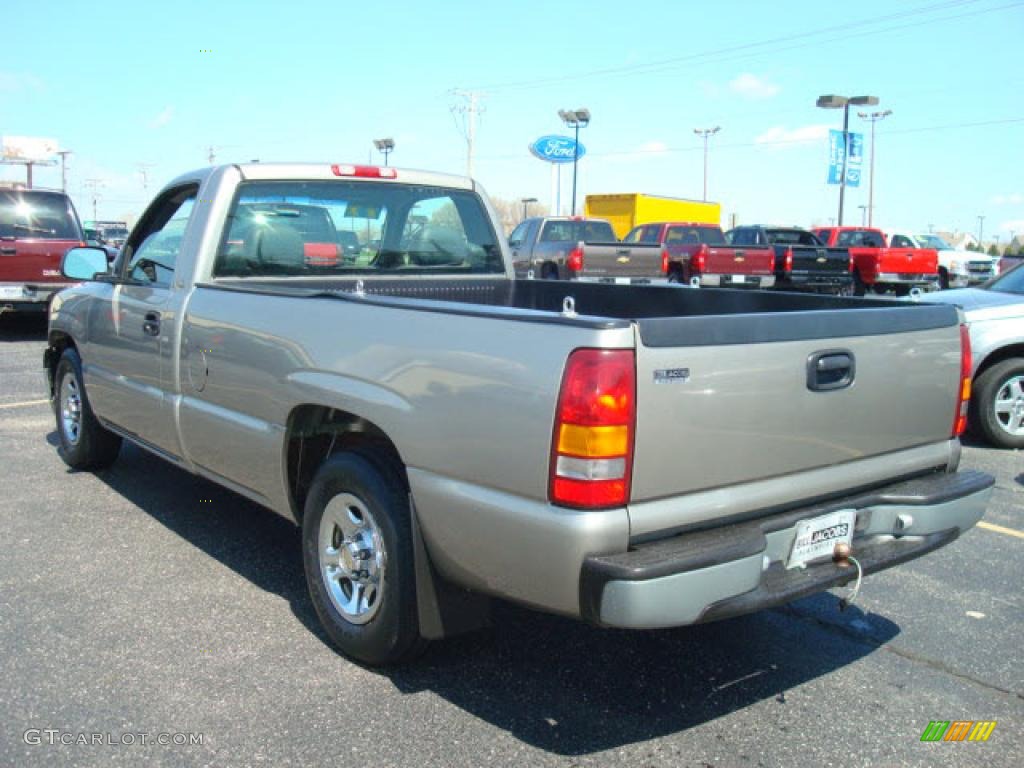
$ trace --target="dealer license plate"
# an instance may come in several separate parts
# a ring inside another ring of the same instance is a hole
[[[747,278],[743,275],[731,275],[731,282],[736,283],[745,283]]]
[[[815,560],[832,557],[836,544],[841,543],[852,544],[857,512],[851,509],[841,510],[797,523],[794,543],[787,564],[787,569],[802,567]]]
[[[0,286],[0,298],[13,300],[24,298],[23,290],[21,286]]]

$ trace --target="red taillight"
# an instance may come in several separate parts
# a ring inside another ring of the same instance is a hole
[[[707,244],[702,244],[697,250],[691,259],[691,269],[693,272],[700,273],[704,272],[706,269],[709,250]]]
[[[967,326],[960,324],[961,359],[957,408],[954,415],[953,430],[953,437],[957,437],[963,434],[967,427],[969,404],[971,393],[971,376],[972,362],[970,338]]]
[[[365,178],[386,178],[393,179],[397,178],[397,172],[395,168],[364,165],[332,164],[331,169],[335,176],[349,176]]]
[[[774,273],[776,265],[776,259],[775,254],[773,249],[770,254],[768,270],[769,274]]]
[[[783,268],[785,272],[792,272],[793,268],[793,260],[794,256],[792,247],[787,247],[784,255],[784,259]]]
[[[670,263],[670,258],[669,251],[667,247],[663,247],[661,253],[661,272],[666,275],[669,273]]]
[[[624,505],[629,502],[634,435],[636,391],[634,354],[632,350],[579,349],[570,354],[564,373],[556,414],[552,444],[549,494],[553,504],[578,508],[604,508]]]
[[[855,262],[854,258],[851,253],[848,258],[848,271],[852,274],[855,270]]]
[[[582,272],[584,265],[584,242],[579,242],[576,247],[569,252],[567,256],[567,266],[570,271],[577,272]]]

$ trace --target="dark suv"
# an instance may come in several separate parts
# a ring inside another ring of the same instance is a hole
[[[69,284],[60,273],[61,259],[69,248],[85,244],[79,220],[69,197],[63,192],[24,188],[20,185],[0,186],[0,313],[9,310],[45,310],[52,295]]]

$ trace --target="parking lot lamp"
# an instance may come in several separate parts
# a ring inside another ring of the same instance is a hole
[[[388,166],[388,154],[393,151],[395,144],[394,140],[391,138],[384,138],[382,139],[375,139],[373,142],[377,150],[384,154],[384,166]]]
[[[875,156],[875,123],[883,119],[892,114],[892,110],[885,110],[870,113],[858,112],[858,116],[862,119],[868,119],[871,123],[871,139],[869,181],[868,223],[868,227],[873,225],[873,199]]]
[[[843,159],[841,171],[838,217],[838,226],[843,226],[843,216],[849,143],[849,109],[850,105],[859,106],[873,106],[879,103],[878,97],[869,96],[846,97],[833,94],[819,96],[816,103],[817,107],[827,109],[843,109]]]
[[[704,147],[703,199],[703,201],[707,202],[708,178],[708,144],[709,136],[713,135],[721,130],[721,126],[714,126],[716,127],[703,129],[699,128],[694,128],[694,133],[703,137]]]
[[[538,202],[538,199],[534,197],[527,198],[521,198],[520,202],[522,203],[522,218],[524,221],[527,217],[528,207],[529,204]]]
[[[591,114],[587,108],[580,108],[575,110],[560,110],[557,112],[567,127],[575,128],[575,136],[573,162],[572,214],[574,217],[576,214],[577,173],[579,154],[579,131],[581,127],[586,127],[589,123],[591,119]]]

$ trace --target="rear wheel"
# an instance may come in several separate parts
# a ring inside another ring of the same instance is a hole
[[[852,289],[853,295],[861,297],[865,295],[867,287],[862,279],[858,270],[854,270],[852,274],[853,280]]]
[[[320,621],[335,645],[346,655],[370,665],[387,665],[405,660],[419,653],[426,644],[420,637],[417,612],[410,509],[403,482],[394,467],[363,454],[345,452],[329,458],[317,472],[308,495],[303,518],[303,558],[309,591]]]
[[[939,268],[939,283],[940,289],[944,290],[949,289],[950,285],[949,280],[949,276],[948,271],[944,268]]]
[[[59,444],[59,452],[63,460],[72,468],[84,470],[99,469],[109,466],[117,459],[121,445],[121,438],[101,426],[92,411],[84,387],[80,357],[75,349],[69,347],[63,353],[57,365],[54,378],[55,384],[54,406]]]
[[[974,380],[974,394],[971,401],[971,423],[992,445],[1005,448],[1024,448],[1024,358],[1011,358],[992,366]]]
[[[553,264],[547,263],[542,266],[541,273],[541,278],[547,280],[559,280],[558,268]]]
[[[896,296],[900,297],[904,297],[909,295],[912,287],[913,286],[901,284],[894,286],[894,291]]]

